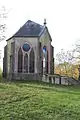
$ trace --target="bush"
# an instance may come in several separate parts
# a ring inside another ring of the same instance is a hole
[[[2,69],[0,67],[0,82],[2,79]]]

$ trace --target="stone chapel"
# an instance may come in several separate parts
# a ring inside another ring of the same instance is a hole
[[[6,40],[7,41],[7,45],[4,48],[3,68],[3,77],[4,77],[11,80],[11,79],[20,80],[20,79],[25,80],[41,80],[44,73],[45,74],[53,74],[54,72],[54,48],[51,44],[52,40],[51,36],[46,25],[46,20],[44,20],[44,25],[41,25],[30,20],[28,20],[12,37]]]

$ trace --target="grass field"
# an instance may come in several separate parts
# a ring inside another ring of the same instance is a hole
[[[15,83],[0,83],[0,120],[80,120],[80,86],[63,86],[55,85],[57,86],[45,84],[33,82],[27,82],[25,83],[19,82]]]

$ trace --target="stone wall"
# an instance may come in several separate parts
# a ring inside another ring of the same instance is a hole
[[[76,80],[73,78],[68,77],[64,76],[51,76],[43,75],[42,81],[48,83],[56,84],[69,85],[75,85],[80,84],[80,81]]]
[[[3,77],[6,78],[7,74],[7,44],[4,48],[4,52],[3,65]]]
[[[11,70],[10,65],[11,65],[10,60],[12,50],[11,49],[11,43],[15,41],[14,40],[12,37],[8,42],[7,40],[7,62],[6,60],[7,64],[7,74],[9,74]]]
[[[30,73],[26,74],[27,73],[17,73],[13,74],[15,73],[10,73],[9,72],[8,77],[7,79],[12,80],[38,80],[39,81],[40,79],[40,82],[42,78],[41,74],[33,73],[28,74]]]
[[[29,42],[29,46],[30,44],[32,48],[33,47],[35,55],[35,64],[36,62],[35,67],[35,73],[37,73],[38,72],[37,67],[38,69],[37,65],[38,55],[38,38],[36,37],[30,38],[32,37],[27,38],[29,37],[14,37],[16,38],[12,38],[8,41],[7,42],[7,74],[8,74],[12,71],[12,72],[15,71],[13,72],[16,73],[18,72],[18,51],[21,46],[23,46],[23,44],[27,42],[28,44]],[[14,52],[13,57],[14,58],[14,70],[13,71],[12,70],[13,67],[13,65],[12,67],[11,69],[11,66],[13,63],[11,64],[11,63],[10,59],[12,55],[12,51]],[[13,41],[14,43],[14,51],[12,49],[11,44],[12,46]]]

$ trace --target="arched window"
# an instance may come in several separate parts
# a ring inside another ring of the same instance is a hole
[[[40,70],[40,73],[43,73],[43,54],[42,45],[40,41],[39,44],[39,61],[38,65]]]
[[[41,48],[42,47],[40,41],[39,44],[39,56],[41,60],[42,55],[42,51]]]
[[[34,73],[35,63],[35,57],[33,48],[32,47],[30,54],[30,58],[29,71],[30,73]]]
[[[47,73],[47,47],[45,45],[43,48],[43,73]]]
[[[21,47],[18,52],[18,72],[22,72],[22,68],[23,60],[23,55]]]
[[[24,72],[27,72],[28,74],[28,54],[26,53],[24,57]]]
[[[46,66],[46,73],[48,73],[48,52],[47,50],[47,55]]]

